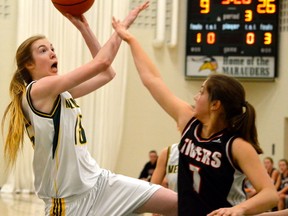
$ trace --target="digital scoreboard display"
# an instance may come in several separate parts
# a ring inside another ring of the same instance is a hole
[[[274,79],[277,75],[278,34],[278,28],[279,0],[187,0],[188,8],[187,14],[186,53],[186,70],[185,74],[187,78],[197,78],[206,77],[211,73],[224,73],[235,77],[249,79]]]

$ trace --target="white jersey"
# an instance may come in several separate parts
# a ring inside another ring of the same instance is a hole
[[[55,103],[51,113],[43,113],[34,108],[31,101],[30,92],[33,82],[27,88],[27,95],[23,99],[22,104],[25,116],[30,122],[26,126],[27,132],[34,146],[34,151],[33,166],[35,178],[34,186],[38,196],[43,199],[52,197],[57,198],[63,198],[70,197],[77,194],[81,194],[94,186],[101,171],[96,161],[90,155],[87,148],[85,133],[81,123],[82,116],[79,107],[76,102],[68,92],[61,93]]]
[[[168,188],[176,192],[177,192],[177,187],[178,169],[178,160],[179,156],[178,143],[175,143],[168,147],[167,157],[166,176],[167,181],[168,185]]]

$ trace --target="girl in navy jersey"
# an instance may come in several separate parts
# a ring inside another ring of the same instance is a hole
[[[89,215],[94,216],[131,215],[135,213],[152,212],[169,215],[177,215],[177,194],[167,189],[136,179],[114,174],[107,170],[101,168],[88,152],[87,142],[84,129],[81,123],[81,111],[75,99],[85,95],[99,88],[111,80],[115,74],[114,70],[110,67],[122,40],[115,32],[101,49],[99,44],[83,15],[76,17],[66,14],[67,18],[75,25],[82,35],[92,55],[93,59],[88,63],[62,75],[58,75],[58,61],[52,45],[45,37],[41,35],[30,37],[20,45],[16,53],[17,69],[10,84],[10,92],[12,99],[4,115],[2,126],[4,126],[5,119],[9,114],[8,130],[5,145],[5,154],[10,166],[14,164],[23,140],[24,125],[33,144],[34,150],[33,166],[35,177],[34,185],[37,194],[45,203],[45,215],[70,216],[82,216]],[[148,1],[130,12],[123,22],[126,29],[130,26],[141,11],[148,7]]]
[[[251,104],[246,101],[243,87],[236,79],[223,75],[211,75],[204,82],[198,94],[194,97],[195,107],[183,101],[175,96],[164,83],[159,72],[135,38],[126,30],[120,22],[114,19],[112,25],[122,39],[129,44],[138,72],[143,83],[157,102],[176,122],[178,128],[183,135],[179,145],[178,190],[178,203],[179,215],[188,216],[225,216],[237,216],[258,214],[274,207],[278,201],[277,193],[273,184],[258,156],[262,151],[258,144],[255,122],[255,111]],[[246,175],[258,193],[250,199],[246,200],[243,184]]]

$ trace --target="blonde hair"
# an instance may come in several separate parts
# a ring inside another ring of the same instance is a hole
[[[34,61],[32,56],[32,52],[31,47],[34,42],[40,39],[44,39],[46,37],[42,35],[37,35],[31,37],[26,40],[19,46],[17,50],[16,55],[17,68],[11,80],[9,90],[11,101],[7,107],[4,113],[2,120],[2,134],[4,134],[4,130],[6,119],[9,117],[7,135],[5,139],[4,150],[4,155],[9,167],[13,166],[15,164],[19,150],[23,147],[23,142],[24,136],[25,126],[28,122],[24,115],[22,108],[22,98],[25,97],[26,90],[26,86],[32,81],[32,77],[26,67],[26,64]]]

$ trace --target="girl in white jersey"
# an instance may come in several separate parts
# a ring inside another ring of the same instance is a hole
[[[174,191],[177,192],[177,187],[178,167],[178,158],[179,156],[178,143],[175,143],[167,147],[162,150],[159,157],[157,161],[157,164],[152,176],[151,181],[153,183],[157,184],[161,184]]]
[[[144,85],[159,104],[176,122],[178,128],[182,135],[179,147],[178,188],[178,202],[179,216],[232,216],[255,215],[272,208],[277,204],[278,196],[275,188],[261,162],[257,154],[262,151],[258,143],[255,122],[255,112],[253,106],[246,101],[245,92],[241,84],[234,78],[218,74],[209,76],[202,86],[199,92],[195,97],[195,107],[175,96],[164,83],[157,68],[149,58],[135,37],[128,32],[121,23],[113,19],[112,25],[122,39],[126,41],[130,47],[138,73]],[[246,200],[243,188],[243,181],[246,175],[258,193],[250,199]]]
[[[81,123],[82,114],[79,107],[74,99],[87,94],[99,88],[111,80],[115,73],[110,66],[117,52],[122,40],[115,32],[101,50],[99,44],[83,15],[76,17],[66,14],[67,18],[75,25],[82,35],[93,57],[90,62],[63,75],[58,75],[57,58],[52,45],[44,36],[39,35],[29,38],[20,45],[16,53],[17,69],[10,84],[10,92],[12,99],[5,112],[2,123],[3,128],[7,116],[10,115],[9,126],[5,143],[5,154],[10,166],[14,164],[19,150],[23,142],[24,124],[35,149],[33,163],[35,178],[35,189],[37,194],[45,203],[45,215],[67,216],[93,216],[110,216],[131,215],[135,213],[154,212],[166,215],[177,215],[177,195],[170,190],[136,179],[114,174],[107,170],[100,168],[97,163],[88,153],[85,132]],[[141,11],[148,7],[148,1],[130,12],[123,22],[126,28],[130,26]]]

